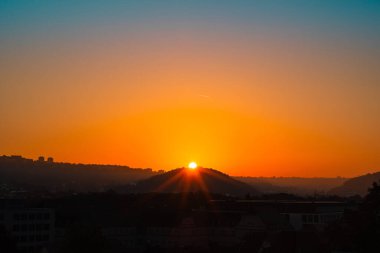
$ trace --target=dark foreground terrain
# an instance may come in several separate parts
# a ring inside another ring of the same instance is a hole
[[[287,252],[291,253],[334,252],[370,252],[379,247],[380,229],[380,187],[375,183],[366,197],[353,199],[333,198],[303,198],[284,194],[270,195],[252,198],[248,195],[244,198],[229,197],[224,195],[198,193],[182,193],[118,194],[113,192],[73,195],[59,197],[19,199],[1,199],[0,204],[0,252],[51,252],[64,253],[87,252],[91,253],[152,252]]]

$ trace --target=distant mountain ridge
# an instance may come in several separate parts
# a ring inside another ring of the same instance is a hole
[[[190,170],[186,168],[179,168],[150,178],[142,181],[137,184],[135,190],[139,192],[164,192],[168,193],[189,192],[201,192],[203,191],[213,193],[237,195],[250,194],[258,194],[258,191],[254,187],[237,180],[217,170],[205,168],[199,168],[195,170]]]
[[[363,196],[367,194],[369,189],[372,185],[375,182],[379,183],[380,179],[380,172],[376,172],[374,173],[368,173],[368,174],[352,178],[343,183],[343,185],[337,187],[328,192],[330,194],[334,195],[347,196],[359,195]]]
[[[349,178],[337,177],[333,178],[313,177],[309,178],[295,177],[233,177],[238,180],[254,186],[261,192],[270,193],[277,193],[279,192],[300,195],[324,194],[327,193],[332,189],[337,187],[343,184]]]
[[[147,187],[149,181],[156,187],[171,175],[178,173],[178,169],[166,172],[148,169],[131,168],[127,166],[113,165],[85,164],[59,163],[55,162],[51,159],[47,160],[37,160],[29,159],[19,156],[4,156],[0,157],[0,194],[14,190],[20,190],[33,191],[38,190],[54,192],[63,192],[70,191],[79,192],[102,191],[112,189],[117,190],[122,189],[130,191],[140,190],[145,192],[155,190],[153,186]],[[373,182],[380,182],[380,172],[365,175],[350,179],[338,177],[334,178],[311,178],[289,177],[231,177],[217,170],[199,168],[201,172],[208,172],[203,176],[210,189],[222,193],[225,189],[220,182],[226,181],[230,192],[237,193],[245,192],[278,193],[287,193],[301,195],[307,195],[317,193],[324,193],[343,196],[356,195],[365,195]],[[179,190],[186,185],[178,181],[165,190],[169,192]],[[190,184],[188,189],[196,191],[200,189],[200,185]],[[217,180],[213,180],[216,176]]]

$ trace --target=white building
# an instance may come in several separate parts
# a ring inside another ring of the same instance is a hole
[[[312,226],[318,229],[323,229],[327,225],[342,218],[344,211],[344,207],[341,203],[337,202],[316,202],[314,203],[307,203],[307,205],[300,205],[298,206],[294,205],[293,208],[289,208],[289,210],[283,211],[282,214],[287,218],[289,222],[295,230],[300,230],[308,226]]]

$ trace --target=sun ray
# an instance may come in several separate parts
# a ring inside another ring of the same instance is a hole
[[[209,191],[206,184],[205,183],[201,175],[198,175],[196,182],[197,182],[201,189],[202,194],[204,194],[206,198],[206,199],[210,200],[211,198]]]
[[[162,184],[157,187],[154,191],[155,192],[159,192],[167,188],[173,184],[183,176],[184,172],[184,170],[181,171],[174,176],[170,178],[170,179],[166,181]]]

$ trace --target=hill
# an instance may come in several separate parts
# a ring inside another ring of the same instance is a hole
[[[189,192],[204,192],[235,195],[256,194],[259,192],[254,187],[239,181],[227,175],[216,170],[205,168],[199,168],[195,170],[191,170],[184,168],[179,168],[150,178],[142,181],[137,184],[134,191],[141,192],[164,192],[168,193]]]
[[[344,184],[331,190],[329,193],[333,195],[348,196],[359,195],[363,196],[367,194],[368,192],[368,188],[370,188],[374,182],[379,182],[380,180],[380,172],[375,172],[377,173],[371,173],[357,177],[352,178],[343,183]]]
[[[111,165],[84,164],[58,163],[52,161],[27,159],[20,156],[0,156],[0,185],[7,185],[7,187],[26,190],[44,190],[56,192],[71,191],[81,192],[92,191],[100,191],[109,189],[116,185],[124,185],[130,183],[134,183],[140,180],[145,179],[158,174],[150,169],[145,169],[131,168],[127,166]]]

